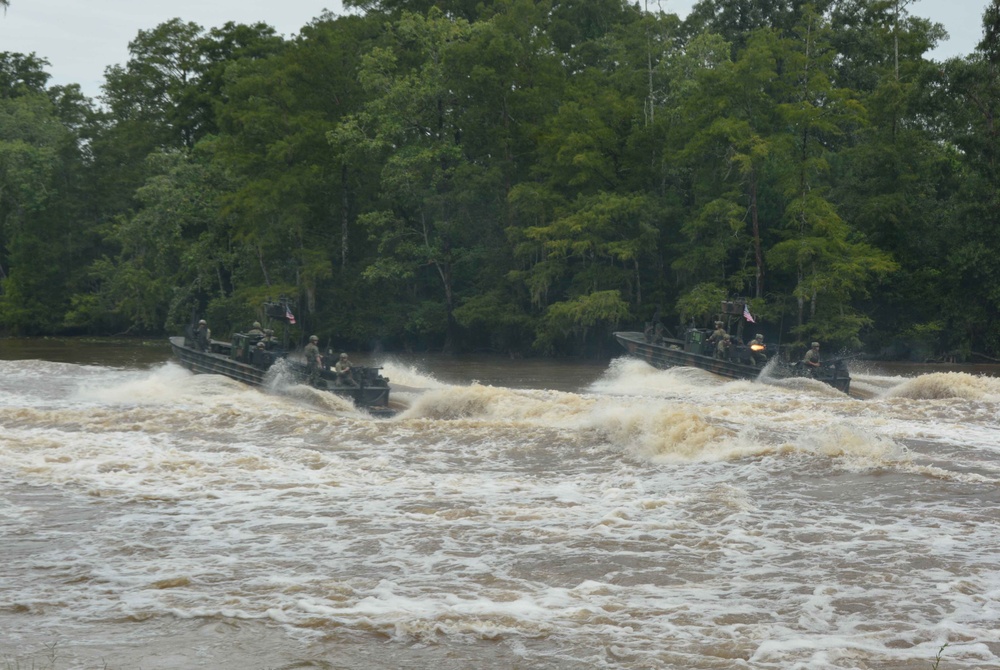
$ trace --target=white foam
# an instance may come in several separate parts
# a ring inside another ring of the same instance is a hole
[[[392,386],[398,385],[414,389],[438,389],[445,388],[449,385],[436,379],[434,375],[411,364],[402,363],[391,358],[377,361],[377,365],[382,367],[382,374],[389,378]]]
[[[0,554],[4,567],[0,612],[22,612],[5,631],[20,637],[134,620],[155,628],[177,620],[259,621],[306,645],[330,637],[377,634],[394,643],[401,659],[414,647],[443,649],[442,670],[463,667],[447,658],[454,649],[516,649],[523,664],[569,667],[919,667],[949,641],[941,667],[995,667],[1000,592],[992,495],[1000,476],[997,421],[990,383],[948,378],[944,398],[891,394],[861,400],[804,387],[732,382],[635,366],[626,360],[583,393],[427,382],[403,416],[384,422],[320,400],[330,395],[294,385],[284,397],[168,366],[149,371],[63,371],[74,383],[43,397],[28,374],[15,393],[0,397]]]

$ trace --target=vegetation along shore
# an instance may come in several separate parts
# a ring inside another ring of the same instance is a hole
[[[639,329],[658,312],[664,323],[708,325],[724,299],[742,296],[770,342],[823,342],[826,350],[863,350],[883,358],[960,361],[1000,359],[998,220],[1000,216],[1000,3],[985,4],[983,39],[969,55],[940,62],[927,56],[945,33],[909,3],[862,0],[775,1],[702,0],[687,17],[617,1],[346,0],[350,15],[322,14],[288,39],[266,24],[205,27],[177,18],[141,31],[129,45],[128,61],[109,66],[100,99],[85,98],[78,86],[49,86],[45,56],[0,51],[0,329],[4,335],[165,335],[203,317],[219,335],[248,328],[265,301],[286,295],[295,307],[297,341],[314,332],[339,348],[500,352],[508,354],[610,355],[620,326]]]

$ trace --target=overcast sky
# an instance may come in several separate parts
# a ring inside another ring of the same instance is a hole
[[[5,16],[0,12],[0,51],[32,53],[49,60],[50,84],[79,83],[87,96],[95,97],[99,94],[105,67],[124,63],[128,57],[128,43],[143,29],[149,29],[174,17],[194,22],[207,29],[220,26],[229,21],[241,23],[265,22],[275,28],[279,34],[290,37],[327,9],[337,14],[344,13],[339,0],[169,0],[165,1],[137,0],[12,0]],[[910,13],[943,23],[951,38],[932,54],[940,59],[969,54],[981,38],[981,17],[989,0],[917,0],[910,8]],[[646,6],[659,5],[662,9],[685,16],[696,0],[646,0]]]

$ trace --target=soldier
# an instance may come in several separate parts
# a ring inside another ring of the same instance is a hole
[[[651,322],[647,324],[644,330],[644,336],[647,343],[653,343],[662,345],[664,340],[664,332],[665,328],[661,322],[657,321],[655,324]]]
[[[704,355],[713,355],[718,358],[718,347],[723,341],[727,334],[722,321],[715,321],[715,329],[707,339],[703,351]]]
[[[752,364],[762,366],[767,362],[766,347],[764,343],[764,336],[758,333],[748,344],[750,351],[750,357]]]
[[[278,343],[278,339],[274,335],[274,331],[271,329],[264,329],[264,336],[262,341],[269,350],[275,347]]]
[[[731,338],[730,334],[725,334],[718,342],[715,351],[715,358],[723,360],[727,360],[730,358]]]
[[[263,330],[261,330],[261,325],[259,321],[255,321],[252,327],[247,334],[250,338],[263,338],[265,334]]]
[[[259,341],[254,348],[252,354],[252,363],[254,366],[265,370],[269,368],[271,364],[271,354],[267,352],[265,343],[263,341]]]
[[[715,321],[715,329],[708,339],[708,342],[712,344],[716,344],[723,340],[727,335],[724,325],[723,321]]]
[[[207,325],[207,321],[203,319],[199,321],[195,334],[195,347],[200,351],[206,351],[210,348],[211,333]]]
[[[318,386],[321,371],[323,367],[323,361],[318,346],[318,336],[312,335],[309,339],[309,343],[305,346],[304,351],[309,379],[310,383],[314,386]]]
[[[655,344],[662,345],[664,342],[664,333],[665,329],[662,323],[657,322],[654,331],[654,336],[653,341]]]
[[[811,350],[808,350],[802,360],[803,364],[811,368],[816,368],[820,367],[820,357],[819,348],[820,346],[818,342],[811,342]]]
[[[352,366],[346,353],[341,353],[335,367],[335,371],[337,375],[337,381],[339,385],[344,386],[356,387],[358,384],[353,378],[351,370]]]

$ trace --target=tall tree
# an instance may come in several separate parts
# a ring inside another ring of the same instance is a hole
[[[874,324],[868,343],[888,351],[914,347],[913,354],[925,358],[953,347],[938,341],[946,331],[939,287],[944,269],[942,250],[949,246],[942,222],[950,217],[947,204],[958,182],[954,147],[941,140],[936,128],[942,119],[934,91],[944,85],[940,66],[928,60],[928,52],[944,32],[939,25],[909,14],[906,3],[841,0],[831,12],[832,44],[841,56],[835,60],[833,79],[837,86],[854,90],[867,112],[867,123],[850,135],[848,144],[830,158],[834,181],[831,198],[838,203],[838,211],[875,247],[891,252],[899,267],[865,303]]]
[[[458,325],[453,313],[458,304],[456,269],[467,262],[468,249],[477,242],[477,233],[489,218],[489,203],[475,194],[499,187],[500,173],[493,167],[476,162],[464,150],[466,100],[460,95],[467,72],[450,71],[452,49],[470,38],[471,26],[463,20],[451,20],[435,9],[426,16],[406,13],[392,25],[390,48],[376,47],[365,57],[359,78],[370,96],[363,109],[342,122],[333,137],[336,146],[366,151],[380,162],[383,208],[360,217],[379,243],[379,256],[364,273],[370,278],[405,283],[428,280],[424,272],[430,270],[436,277],[442,294],[439,327],[444,333],[443,349],[450,352],[457,347]]]
[[[992,240],[1000,220],[1000,76],[1000,2],[992,0],[983,14],[984,36],[973,54],[963,59],[952,59],[945,64],[945,85],[935,90],[947,121],[944,125],[944,139],[955,145],[962,168],[960,184],[947,218],[942,221],[946,236],[945,269],[939,287],[944,295],[943,313],[949,344],[964,342],[970,351],[1000,352],[1000,337],[997,333],[993,316],[1000,307],[1000,292],[997,288],[1000,277],[1000,264]]]
[[[387,14],[398,18],[404,13],[426,14],[433,9],[450,18],[455,18],[471,22],[477,19],[484,6],[492,3],[481,0],[344,0],[344,7],[350,9],[359,9],[366,13],[374,14],[378,13]]]
[[[227,100],[227,73],[234,64],[264,60],[275,56],[288,46],[286,41],[276,33],[274,28],[264,23],[246,24],[228,22],[221,27],[212,28],[195,40],[194,46],[197,57],[194,66],[194,76],[179,92],[177,96],[192,138],[196,141],[203,136],[218,133],[217,111]]]
[[[359,108],[363,99],[356,75],[362,56],[382,32],[381,22],[367,17],[324,15],[303,28],[298,38],[270,59],[243,60],[229,70],[224,103],[218,106],[221,136],[211,145],[217,162],[239,178],[235,190],[225,198],[226,210],[234,216],[235,235],[253,250],[257,271],[241,278],[247,286],[256,286],[259,293],[284,290],[301,299],[308,326],[333,329],[349,338],[366,323],[343,281],[350,277],[349,264],[360,255],[366,237],[354,233],[359,200],[364,204],[378,177],[369,161],[352,161],[330,149],[325,136],[343,117]],[[325,299],[317,299],[321,290],[335,280],[342,293],[324,292]],[[316,323],[336,311],[333,322]]]
[[[547,21],[547,6],[528,0],[509,0],[492,4],[490,17],[475,23],[468,40],[451,45],[449,61],[453,79],[462,84],[462,151],[491,177],[476,190],[474,203],[482,213],[475,243],[466,248],[459,305],[455,311],[456,320],[464,327],[464,346],[522,352],[530,347],[539,313],[531,309],[525,286],[511,271],[515,265],[509,235],[519,236],[521,227],[509,197],[518,184],[530,179],[541,122],[566,83],[562,65],[547,34],[538,28]],[[490,183],[495,178],[503,180],[492,193]]]
[[[227,68],[235,62],[267,58],[282,48],[283,40],[275,35],[273,29],[263,24],[245,25],[230,23],[207,32],[200,25],[175,18],[147,30],[141,30],[129,44],[129,59],[125,64],[107,67],[102,99],[108,108],[109,124],[93,146],[105,191],[131,194],[148,177],[146,157],[152,152],[177,148],[191,149],[200,138],[218,130],[214,109],[221,101]]]
[[[225,179],[220,172],[179,150],[149,156],[149,160],[158,164],[149,169],[153,176],[137,191],[138,211],[133,215],[121,215],[111,227],[110,238],[118,247],[118,253],[95,264],[95,273],[103,279],[101,303],[126,318],[132,332],[161,332],[165,329],[175,330],[189,321],[192,309],[200,311],[211,299],[226,299],[232,288],[224,278],[232,275],[232,266],[227,267],[226,253],[229,246],[214,239],[219,220],[219,194],[224,188]]]
[[[642,279],[646,266],[657,266],[659,199],[648,191],[649,163],[657,159],[649,144],[659,93],[651,93],[650,79],[652,34],[664,49],[670,42],[642,20],[636,9],[618,4],[608,16],[613,22],[603,23],[577,5],[568,4],[559,15],[559,21],[569,22],[573,36],[568,56],[573,76],[564,79],[555,110],[539,121],[532,180],[516,185],[509,197],[518,224],[509,228],[517,260],[523,267],[514,275],[527,286],[533,307],[542,311],[536,346],[542,349],[586,346],[588,334],[605,335],[633,305],[642,305]],[[655,57],[656,64],[664,56],[658,52]]]
[[[688,92],[684,107],[686,122],[676,128],[684,142],[682,156],[692,170],[694,209],[683,231],[690,242],[674,266],[692,286],[708,283],[742,295],[752,293],[755,298],[763,298],[765,272],[762,237],[765,220],[775,218],[775,205],[760,196],[770,171],[781,131],[778,107],[786,92],[777,71],[779,60],[774,56],[780,42],[775,31],[763,30],[756,33],[738,60],[721,59],[712,66],[695,70],[699,86]],[[703,39],[694,42],[696,52],[721,53],[721,45]]]
[[[68,304],[76,251],[86,245],[79,226],[83,190],[81,184],[84,155],[80,132],[90,110],[76,87],[43,88],[49,76],[42,68],[48,63],[33,56],[5,52],[0,55],[0,290],[0,318],[8,329],[23,333],[52,332],[61,328]]]
[[[691,36],[707,31],[721,36],[732,45],[735,55],[745,47],[750,36],[756,31],[763,29],[772,29],[782,36],[790,35],[806,11],[823,14],[834,0],[698,0],[685,20],[685,26]]]
[[[5,98],[11,98],[31,92],[38,93],[44,91],[51,75],[44,69],[49,66],[49,62],[33,53],[28,55],[12,52],[0,52],[0,91]]]
[[[673,267],[689,276],[693,294],[709,295],[717,288],[739,293],[750,287],[758,312],[778,318],[790,299],[796,334],[802,338],[822,337],[844,343],[854,340],[868,320],[852,308],[851,301],[865,296],[870,284],[894,268],[890,259],[866,242],[857,230],[839,215],[829,189],[833,183],[828,161],[864,123],[864,109],[849,91],[835,87],[830,78],[834,61],[825,20],[805,7],[799,12],[800,22],[784,36],[778,29],[760,29],[751,34],[733,62],[700,70],[699,86],[689,92],[684,154],[694,174],[694,209],[684,228],[689,243]],[[765,262],[769,268],[770,283],[764,289]]]
[[[807,10],[786,53],[787,101],[779,108],[781,123],[792,131],[786,136],[792,153],[783,182],[787,202],[784,214],[784,239],[769,252],[769,257],[778,267],[795,272],[795,285],[792,293],[797,305],[795,333],[803,340],[819,337],[857,346],[861,329],[871,324],[869,317],[853,307],[852,300],[867,296],[871,285],[898,268],[890,256],[868,243],[858,229],[842,218],[830,196],[830,156],[852,131],[865,123],[865,110],[850,90],[836,88],[831,78],[836,52],[831,48],[829,26],[824,18]]]
[[[174,18],[149,30],[140,30],[136,38],[129,43],[130,60],[124,65],[115,65],[106,69],[103,99],[115,120],[120,124],[128,123],[134,127],[136,133],[143,137],[149,150],[156,148],[192,147],[196,139],[195,119],[187,101],[189,88],[197,77],[200,67],[198,40],[204,31],[198,24]]]

